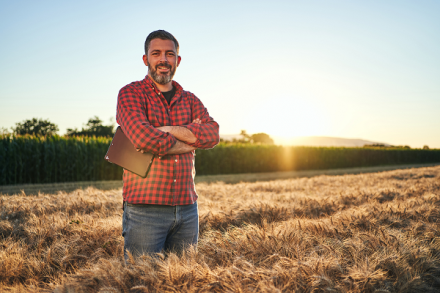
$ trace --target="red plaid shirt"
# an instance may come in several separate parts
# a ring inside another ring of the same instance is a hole
[[[215,122],[199,99],[193,94],[184,90],[177,82],[172,81],[176,91],[169,105],[154,83],[147,75],[144,80],[131,83],[120,90],[118,98],[116,119],[123,131],[137,149],[141,149],[156,154],[147,178],[143,178],[124,169],[123,178],[123,200],[133,204],[185,205],[195,203],[198,197],[194,186],[195,166],[194,168],[195,151],[177,155],[167,155],[167,151],[175,145],[177,139],[172,135],[155,128],[162,126],[182,126],[190,130],[198,138],[195,143],[189,144],[196,147],[205,149],[212,148],[219,142],[219,124]],[[201,124],[191,122],[197,118],[201,119]]]

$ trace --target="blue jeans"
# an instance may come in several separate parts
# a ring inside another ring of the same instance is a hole
[[[191,245],[197,245],[199,227],[198,208],[197,203],[189,205],[172,206],[140,204],[131,204],[125,203],[122,224],[122,235],[124,238],[124,257],[126,261],[128,260],[127,249],[135,257],[144,254],[156,253],[163,251],[171,251],[180,254],[183,249]]]

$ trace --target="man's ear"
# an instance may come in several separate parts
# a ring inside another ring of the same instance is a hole
[[[181,60],[181,56],[179,54],[177,61],[177,68],[180,64]]]
[[[145,65],[146,66],[148,67],[149,66],[148,63],[147,55],[143,55],[143,57],[142,58]]]

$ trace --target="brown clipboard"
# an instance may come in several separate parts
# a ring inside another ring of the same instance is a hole
[[[144,178],[147,176],[154,158],[154,155],[150,153],[143,153],[136,151],[135,147],[123,132],[119,125],[114,136],[106,154],[104,159],[111,163],[115,164],[121,167]]]

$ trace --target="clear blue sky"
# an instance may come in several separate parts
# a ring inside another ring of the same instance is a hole
[[[251,133],[262,132],[285,137],[311,135],[366,139],[400,145],[440,147],[440,1],[398,1],[132,1],[0,1],[0,127],[10,128],[17,122],[34,117],[47,119],[59,125],[61,135],[68,128],[81,127],[95,114],[107,124],[115,117],[117,95],[120,88],[133,81],[143,79],[147,72],[142,60],[144,39],[152,30],[163,29],[171,32],[180,42],[182,60],[174,79],[202,100],[212,116],[220,123],[221,134],[235,134],[244,129]]]

